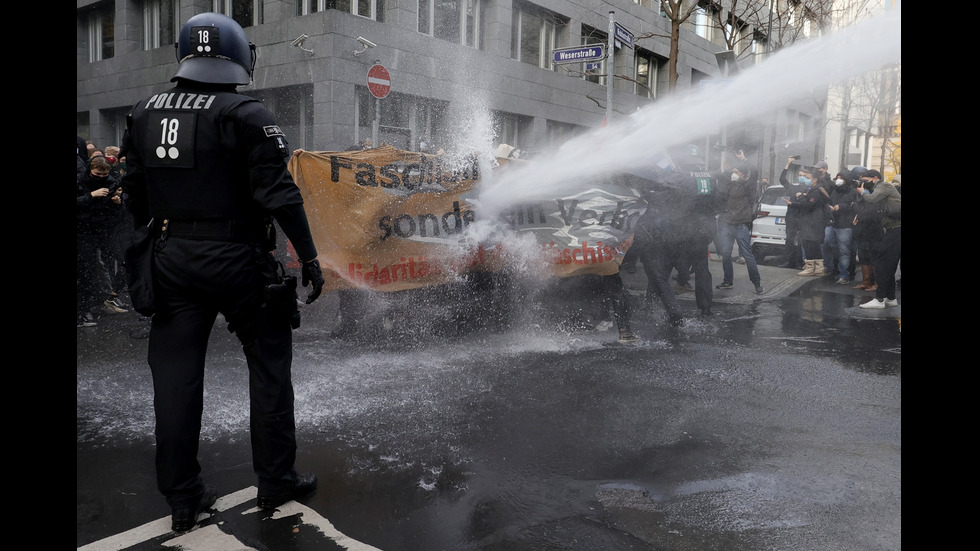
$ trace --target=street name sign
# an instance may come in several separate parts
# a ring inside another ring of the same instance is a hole
[[[634,35],[624,27],[617,23],[615,23],[615,29],[614,36],[617,46],[621,47],[625,46],[630,48],[634,47]]]
[[[556,64],[561,64],[600,60],[604,58],[604,44],[590,44],[583,46],[557,49],[553,50],[553,62]]]

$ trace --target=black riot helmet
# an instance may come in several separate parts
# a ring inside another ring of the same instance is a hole
[[[250,83],[255,61],[255,46],[249,42],[242,27],[230,17],[221,14],[208,12],[193,16],[182,27],[175,47],[179,65],[171,81],[180,78],[204,83],[245,85]]]

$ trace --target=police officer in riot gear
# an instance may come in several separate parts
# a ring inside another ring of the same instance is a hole
[[[294,246],[302,262],[302,286],[313,286],[305,302],[312,303],[320,294],[324,283],[300,192],[286,167],[291,152],[270,111],[258,100],[236,93],[236,86],[251,82],[256,50],[234,19],[213,12],[192,16],[182,27],[176,46],[179,65],[172,79],[177,85],[137,103],[128,117],[123,150],[128,158],[128,170],[123,182],[136,228],[150,226],[154,241],[152,268],[153,309],[147,354],[154,386],[157,484],[172,510],[172,530],[191,530],[199,514],[215,503],[216,491],[203,483],[197,456],[202,413],[205,358],[212,326],[221,312],[242,345],[249,372],[252,461],[258,480],[258,507],[269,509],[316,491],[316,475],[297,473],[293,386],[291,381],[292,331],[299,323],[295,282],[274,259],[276,221]]]
[[[663,304],[670,324],[676,326],[683,322],[683,316],[668,280],[672,267],[677,264],[691,266],[695,282],[695,302],[702,316],[710,316],[713,297],[711,274],[708,265],[708,247],[714,235],[715,217],[719,210],[716,188],[717,179],[704,171],[677,171],[669,173],[655,168],[643,175],[651,181],[642,194],[649,207],[637,224],[637,242],[640,246],[638,253],[648,279],[648,286]]]

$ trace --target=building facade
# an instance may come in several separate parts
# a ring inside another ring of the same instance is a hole
[[[180,25],[193,15],[210,10],[226,13],[242,23],[250,40],[258,47],[254,82],[238,90],[263,100],[275,114],[294,148],[336,151],[376,134],[380,141],[416,151],[423,142],[439,148],[467,123],[464,114],[478,107],[492,113],[497,140],[531,152],[561,144],[569,135],[600,125],[607,113],[606,60],[588,72],[583,63],[554,64],[553,49],[608,42],[611,12],[616,23],[637,37],[634,48],[624,45],[614,51],[615,74],[613,100],[613,116],[631,113],[666,92],[669,23],[655,2],[569,0],[207,0],[77,0],[77,133],[100,145],[121,142],[125,115],[135,102],[167,86],[177,64],[173,42]],[[699,81],[719,74],[715,56],[720,45],[698,35],[693,18],[681,36],[678,91],[697,86]],[[377,101],[367,86],[368,69],[377,62],[390,73],[390,94]]]
[[[831,166],[851,168],[859,165],[880,170],[887,181],[901,171],[901,64],[845,80],[829,89],[826,113],[826,157]],[[901,9],[901,0],[835,0],[833,28],[842,28],[855,24],[889,11]]]
[[[656,0],[77,0],[77,134],[101,146],[121,143],[126,115],[134,103],[168,86],[177,65],[174,42],[181,25],[198,12],[215,11],[236,18],[256,47],[257,61],[252,83],[237,90],[262,100],[273,111],[292,148],[338,151],[369,138],[409,150],[448,148],[475,125],[472,113],[489,113],[494,140],[533,153],[556,147],[575,134],[600,126],[609,112],[613,118],[625,116],[667,94],[670,23]],[[681,27],[677,68],[679,76],[674,94],[684,94],[725,75],[715,54],[729,49],[722,30],[707,9],[699,8]],[[742,131],[755,134],[762,174],[773,180],[784,161],[780,155],[789,148],[823,158],[820,113],[783,109],[770,120]],[[608,51],[610,28],[624,29],[634,44],[618,42],[613,54],[613,92],[607,92],[609,58],[590,66],[585,63],[555,63],[554,50],[603,43]],[[734,47],[740,65],[761,62],[768,53],[757,28],[737,31],[747,36]],[[375,99],[368,86],[368,71],[374,64],[384,65],[390,76],[390,91],[384,99]],[[724,130],[697,143],[709,166],[718,167],[720,150],[726,139]]]

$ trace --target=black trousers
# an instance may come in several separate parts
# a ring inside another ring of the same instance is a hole
[[[681,241],[650,241],[639,252],[648,281],[648,288],[652,290],[654,295],[659,297],[668,315],[675,318],[681,316],[677,300],[669,282],[669,278],[672,268],[677,265],[690,265],[695,279],[695,297],[698,308],[703,312],[710,310],[713,297],[712,280],[708,265],[708,247],[711,241],[711,237],[694,237]]]
[[[604,311],[611,311],[619,331],[630,331],[631,316],[632,312],[627,289],[619,272],[605,276],[601,276],[599,280],[599,293]]]
[[[98,252],[103,240],[99,235],[76,232],[77,251],[76,264],[76,305],[77,315],[83,315],[101,305],[102,301],[108,298],[108,291],[105,286],[108,277],[104,266],[100,260]]]
[[[901,226],[892,229],[886,230],[874,258],[874,265],[875,277],[878,287],[876,291],[876,298],[880,300],[896,298],[896,274],[901,257]]]
[[[802,268],[803,264],[801,245],[799,237],[799,223],[795,218],[786,217],[786,242],[781,260],[783,264],[787,264],[791,268],[798,269]]]
[[[157,313],[152,317],[148,354],[154,389],[157,484],[171,507],[191,504],[203,489],[198,453],[203,409],[205,363],[209,337],[219,312],[225,316],[229,330],[235,332],[242,345],[249,373],[250,425],[253,469],[258,477],[258,494],[273,493],[295,485],[294,463],[296,451],[293,391],[291,378],[292,334],[288,319],[271,315],[264,303],[264,288],[276,276],[273,256],[249,244],[194,240],[170,237],[154,259],[154,285],[157,301]]]

